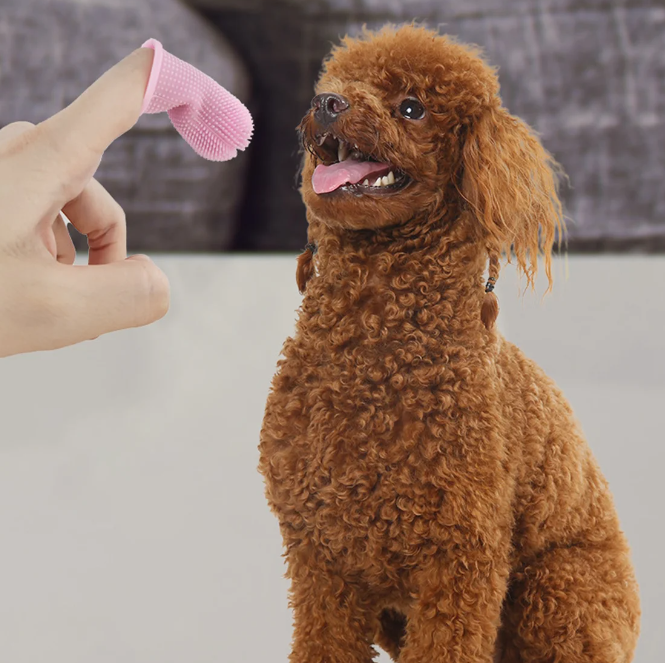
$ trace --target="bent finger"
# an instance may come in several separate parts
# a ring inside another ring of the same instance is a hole
[[[99,265],[124,260],[127,254],[126,241],[127,236],[126,227],[126,217],[123,209],[100,183],[94,177],[88,183],[80,194],[64,206],[63,211],[67,216],[74,227],[81,233],[87,236],[89,249],[89,265]]]
[[[76,256],[76,251],[64,217],[59,214],[53,224],[52,228],[56,246],[56,260],[61,263],[71,265],[74,263]]]
[[[18,121],[13,123],[12,123],[5,126],[0,129],[0,143],[10,140],[17,137],[34,128],[35,125],[29,122],[23,121]]]
[[[133,256],[123,261],[109,264],[65,267],[61,266],[55,282],[60,293],[58,319],[60,328],[58,335],[66,345],[95,338],[108,332],[147,325],[163,317],[169,309],[170,291],[167,276],[146,256]]]

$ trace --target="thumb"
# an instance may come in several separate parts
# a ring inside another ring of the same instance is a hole
[[[69,266],[62,265],[58,285],[60,291],[59,304],[61,315],[56,316],[59,322],[56,332],[58,345],[67,345],[95,338],[102,334],[127,328],[147,325],[163,317],[169,309],[170,291],[167,277],[147,256],[137,255],[122,261],[101,265]]]

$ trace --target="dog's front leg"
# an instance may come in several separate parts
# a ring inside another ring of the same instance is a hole
[[[374,652],[369,641],[367,613],[359,594],[359,588],[346,582],[313,552],[309,554],[300,551],[297,555],[289,555],[289,575],[291,579],[291,606],[294,612],[294,635],[290,663],[371,663]]]
[[[404,646],[399,659],[401,663],[492,663],[500,621],[501,609],[506,589],[508,562],[495,550],[459,550],[442,552],[430,559],[415,577],[415,601],[409,616]]]

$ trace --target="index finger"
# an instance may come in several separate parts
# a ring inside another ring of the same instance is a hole
[[[154,54],[152,49],[140,47],[105,73],[67,107],[37,126],[35,139],[32,144],[33,149],[47,150],[51,165],[50,172],[67,193],[62,193],[66,200],[59,201],[62,205],[79,192],[94,173],[105,150],[113,141],[133,127],[139,118]]]

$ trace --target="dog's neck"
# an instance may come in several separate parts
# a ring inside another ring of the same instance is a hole
[[[381,305],[392,301],[394,306],[455,320],[454,328],[477,329],[480,324],[480,309],[484,293],[483,275],[486,264],[486,251],[475,224],[469,213],[443,209],[439,214],[415,217],[405,225],[379,230],[347,230],[318,225],[312,230],[318,245],[317,264],[318,279],[311,292],[321,306],[333,306],[338,315],[350,314],[367,305],[380,315]],[[327,294],[319,299],[317,292]]]

